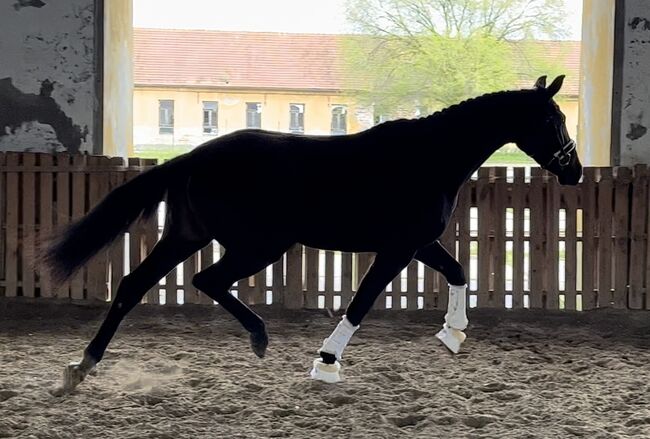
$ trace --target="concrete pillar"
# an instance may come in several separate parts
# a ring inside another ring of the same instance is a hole
[[[614,47],[615,0],[584,0],[583,5],[580,95],[580,104],[578,137],[579,153],[584,164],[591,166],[606,166],[610,164],[611,156],[610,151],[612,128],[611,120],[612,116],[613,68]]]
[[[650,88],[649,84],[650,72],[650,0],[583,0],[583,20],[581,72],[580,113],[578,140],[581,156],[586,164],[599,166],[614,165],[630,166],[639,163],[650,163]]]
[[[104,10],[103,33],[104,37],[103,50],[103,141],[105,155],[126,157],[133,154],[133,11],[132,0],[105,0]]]
[[[615,36],[613,100],[612,164],[630,166],[639,163],[650,164],[650,108],[650,0],[617,0]]]

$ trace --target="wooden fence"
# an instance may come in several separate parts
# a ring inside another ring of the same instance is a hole
[[[644,164],[632,168],[586,168],[583,182],[577,187],[560,187],[554,177],[537,168],[481,168],[461,192],[452,222],[441,240],[467,270],[470,286],[470,307],[567,309],[576,310],[604,307],[650,309],[650,302],[646,293],[650,279],[648,232],[648,168]],[[68,154],[0,153],[0,296],[110,301],[122,276],[138,265],[155,243],[162,228],[163,214],[132,227],[126,235],[95,259],[66,284],[54,288],[45,271],[34,262],[41,239],[52,235],[57,229],[82,216],[108,192],[153,164],[152,160],[111,158]],[[281,260],[252,278],[239,282],[232,291],[249,304],[279,303],[288,308],[344,308],[356,288],[359,278],[373,259],[371,254],[345,254],[295,246]],[[415,261],[387,287],[376,304],[377,308],[408,309],[446,309],[447,283],[436,272]],[[214,242],[177,267],[144,297],[149,304],[213,303],[191,285],[191,275],[215,262],[223,250]]]

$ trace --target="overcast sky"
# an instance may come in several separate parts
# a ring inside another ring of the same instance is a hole
[[[257,31],[312,33],[344,33],[350,30],[345,27],[344,8],[345,0],[171,0],[133,0],[134,8],[134,26],[139,27]],[[570,39],[580,40],[582,0],[566,0],[568,21],[570,26]]]

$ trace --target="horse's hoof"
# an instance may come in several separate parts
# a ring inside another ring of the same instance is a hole
[[[448,350],[455,354],[457,354],[460,350],[461,344],[466,340],[466,334],[462,331],[452,328],[445,326],[435,335],[443,344]]]
[[[269,343],[268,336],[265,329],[258,332],[254,332],[250,333],[250,339],[251,347],[256,356],[262,359],[265,355],[268,344]]]
[[[336,383],[341,381],[340,371],[341,365],[337,360],[334,364],[327,364],[323,362],[321,358],[316,358],[313,363],[313,366],[310,372],[310,376],[312,379],[321,381],[332,384],[332,383]]]
[[[71,393],[85,378],[90,371],[85,370],[81,367],[81,363],[71,363],[64,369],[63,376],[63,386],[49,391],[54,396],[59,397]]]

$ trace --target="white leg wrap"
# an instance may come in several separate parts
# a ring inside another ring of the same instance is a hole
[[[449,297],[447,314],[445,316],[445,322],[448,327],[462,331],[467,328],[469,322],[466,313],[466,293],[467,285],[457,286],[453,285],[449,285]]]
[[[355,331],[360,327],[358,326],[353,326],[349,321],[345,315],[329,337],[325,339],[322,346],[319,351],[335,355],[336,359],[340,361],[343,352]]]

